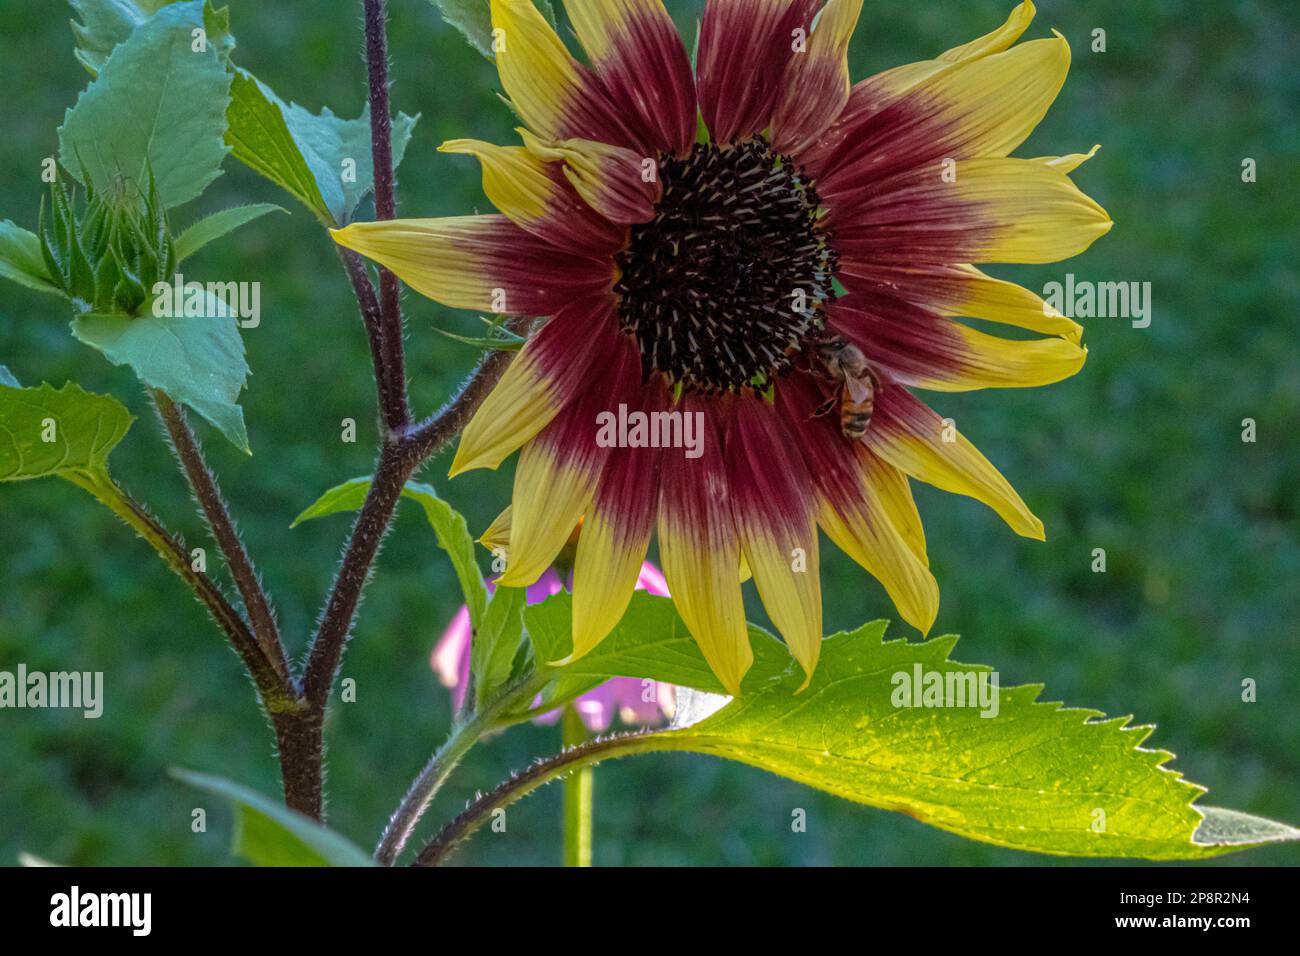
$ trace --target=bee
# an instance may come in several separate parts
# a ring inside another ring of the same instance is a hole
[[[835,395],[813,414],[813,418],[826,414],[838,405],[841,433],[852,442],[863,438],[871,421],[876,388],[879,383],[861,350],[843,339],[837,337],[817,344],[817,352],[829,376],[837,385]]]

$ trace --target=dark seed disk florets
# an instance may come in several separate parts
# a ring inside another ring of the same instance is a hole
[[[710,392],[764,387],[771,378],[787,371],[809,334],[821,329],[823,304],[831,300],[835,257],[818,225],[820,203],[816,191],[789,159],[775,154],[762,137],[728,148],[698,143],[686,159],[666,158],[658,166],[663,192],[653,220],[632,227],[628,248],[618,257],[621,326],[638,337],[644,377],[657,369],[688,390]]]

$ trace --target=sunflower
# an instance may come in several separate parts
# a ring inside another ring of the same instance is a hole
[[[1089,155],[1010,159],[1044,115],[1064,82],[1071,54],[1063,36],[1014,45],[1035,13],[1025,0],[999,29],[932,59],[893,69],[850,86],[846,53],[862,0],[708,0],[699,30],[695,68],[660,0],[565,0],[566,11],[587,62],[577,60],[529,0],[491,0],[497,67],[508,101],[524,125],[519,146],[455,139],[440,148],[480,160],[485,192],[502,214],[352,224],[334,233],[336,241],[388,267],[415,290],[451,307],[544,318],[462,435],[451,473],[495,467],[520,447],[509,519],[509,564],[499,584],[525,587],[540,578],[585,515],[573,563],[573,657],[594,648],[621,619],[656,530],[664,575],[681,616],[723,685],[735,695],[752,660],[742,600],[741,569],[747,567],[769,616],[808,676],[816,667],[822,635],[817,529],[882,583],[904,619],[925,633],[937,614],[938,596],[908,478],[977,498],[1023,536],[1043,539],[1043,525],[986,458],[912,392],[1045,385],[1077,373],[1085,358],[1079,327],[1025,288],[983,274],[973,263],[1047,263],[1078,254],[1109,229],[1112,221],[1066,175]],[[602,442],[598,425],[616,410],[625,421],[642,412],[653,436]],[[1011,325],[1039,335],[998,338],[955,317]],[[656,439],[698,425],[695,452]]]

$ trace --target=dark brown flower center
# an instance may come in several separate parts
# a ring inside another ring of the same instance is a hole
[[[835,256],[819,227],[819,199],[813,187],[787,157],[776,155],[762,137],[728,148],[698,143],[687,158],[665,158],[658,167],[663,193],[652,221],[632,227],[629,246],[617,259],[622,275],[614,290],[621,294],[620,319],[623,328],[636,336],[641,352],[643,377],[660,370],[688,390],[711,392],[765,387],[772,378],[787,371],[809,334],[821,329],[823,306],[831,300]]]

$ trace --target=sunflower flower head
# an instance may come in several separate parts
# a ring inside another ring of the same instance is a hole
[[[626,610],[654,535],[673,602],[723,686],[736,695],[751,661],[740,582],[752,574],[760,598],[799,666],[812,677],[822,635],[818,530],[882,583],[904,619],[925,633],[936,618],[939,597],[909,479],[982,500],[1021,535],[1042,539],[1043,525],[988,460],[914,394],[1054,383],[1077,372],[1085,360],[1079,327],[1030,291],[980,272],[978,262],[1046,263],[1077,255],[1111,227],[1111,220],[1067,175],[1092,153],[1023,159],[1010,156],[1041,120],[1065,81],[1070,51],[1062,36],[1016,44],[1034,16],[1027,0],[997,30],[935,57],[850,84],[847,54],[862,0],[707,0],[694,68],[661,0],[566,0],[565,9],[587,61],[580,64],[529,0],[491,0],[501,84],[524,126],[518,146],[455,140],[442,148],[480,161],[485,192],[500,214],[353,224],[334,233],[336,240],[388,267],[414,289],[452,307],[545,318],[465,430],[451,472],[495,467],[519,449],[510,521],[492,532],[509,558],[500,584],[525,587],[540,580],[584,518],[573,558],[574,657],[592,650]],[[1016,326],[1036,337],[999,338],[962,319]],[[602,430],[617,413],[619,441]]]

